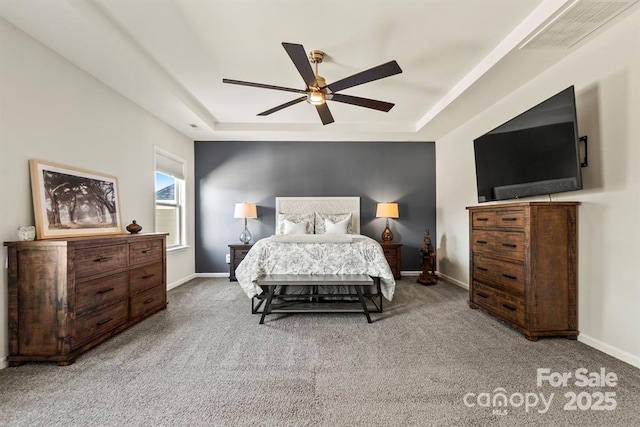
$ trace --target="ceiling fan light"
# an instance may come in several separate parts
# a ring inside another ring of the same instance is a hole
[[[326,98],[324,92],[315,90],[317,91],[313,91],[309,92],[307,99],[308,102],[313,105],[320,105],[325,104],[326,100]]]

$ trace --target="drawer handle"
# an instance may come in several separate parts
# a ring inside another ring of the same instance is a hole
[[[504,243],[502,243],[502,246],[512,248],[516,248],[517,246],[516,244]]]
[[[488,221],[489,219],[485,217],[480,217],[475,219],[478,221]]]
[[[477,292],[476,295],[481,296],[479,297],[485,298],[485,299],[489,297],[487,294],[481,292]]]
[[[151,297],[153,298],[150,298],[144,301],[144,304],[148,304],[156,300],[154,299],[156,298]]]
[[[511,306],[507,304],[504,304],[503,302],[502,306],[507,309],[511,311],[515,311],[517,310],[516,307]]]
[[[146,279],[150,278],[154,276],[154,274],[144,274],[146,275],[142,276],[142,279]]]
[[[94,260],[94,262],[104,262],[109,261],[113,259],[113,257],[102,257],[101,255],[101,257]]]
[[[108,318],[100,322],[96,323],[96,326],[101,326],[113,320],[113,318],[111,317]]]
[[[506,217],[502,218],[502,221],[517,221],[517,218],[515,217]]]
[[[241,250],[241,255],[247,255],[248,253],[248,251],[247,250],[243,250],[242,252]]]
[[[505,274],[502,274],[503,277],[513,280],[517,280],[517,277]]]
[[[481,244],[487,244],[487,241],[483,240],[477,240],[476,243]]]
[[[145,254],[151,252],[151,251],[152,250],[149,249],[141,251],[141,253]]]
[[[488,269],[483,267],[476,267],[478,270],[483,271],[488,271]]]
[[[101,290],[96,293],[96,294],[101,295],[99,294],[104,294],[115,290],[115,288],[113,287],[109,287],[111,288]]]

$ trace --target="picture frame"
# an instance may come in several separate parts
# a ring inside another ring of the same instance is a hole
[[[115,176],[35,159],[29,160],[33,203],[37,239],[63,238],[81,236],[93,236],[107,234],[123,234],[119,197],[118,182]]]

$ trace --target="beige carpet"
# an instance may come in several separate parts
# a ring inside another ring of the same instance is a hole
[[[258,325],[259,316],[250,314],[250,302],[237,285],[225,279],[197,279],[169,292],[169,308],[87,353],[67,368],[49,364],[30,364],[0,371],[0,424],[15,426],[191,425],[366,426],[437,425],[493,426],[534,425],[626,426],[637,425],[640,418],[640,370],[578,342],[561,339],[544,339],[534,344],[495,319],[466,306],[467,291],[445,282],[426,288],[404,279],[397,284],[396,295],[383,314],[374,314],[375,323],[369,325],[362,314],[293,314],[268,316],[265,325]],[[618,375],[616,387],[578,387],[573,377],[566,387],[536,386],[536,372],[539,367],[563,374],[584,367],[590,374],[603,368]],[[542,402],[528,408],[518,404],[542,393],[547,400],[554,394],[546,414]],[[616,405],[615,410],[591,410],[600,393],[608,393],[608,406]],[[582,409],[564,410],[571,393],[580,396]],[[506,406],[493,406],[493,394],[502,391],[511,399]]]

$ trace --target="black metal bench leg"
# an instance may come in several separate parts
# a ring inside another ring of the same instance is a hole
[[[363,295],[361,287],[359,285],[355,285],[356,291],[357,294],[363,308],[364,313],[366,316],[368,323],[372,323],[366,302]]]
[[[259,324],[264,324],[265,317],[268,312],[270,311],[271,307],[272,300],[274,295],[274,292],[276,285],[271,285],[267,287],[269,288],[268,293],[267,299],[264,307],[263,310]]]
[[[259,310],[263,303],[265,303],[265,299],[264,297],[260,298],[258,296],[254,296],[252,299],[252,314],[258,314],[259,312]],[[255,303],[256,299],[258,301],[256,305]]]

